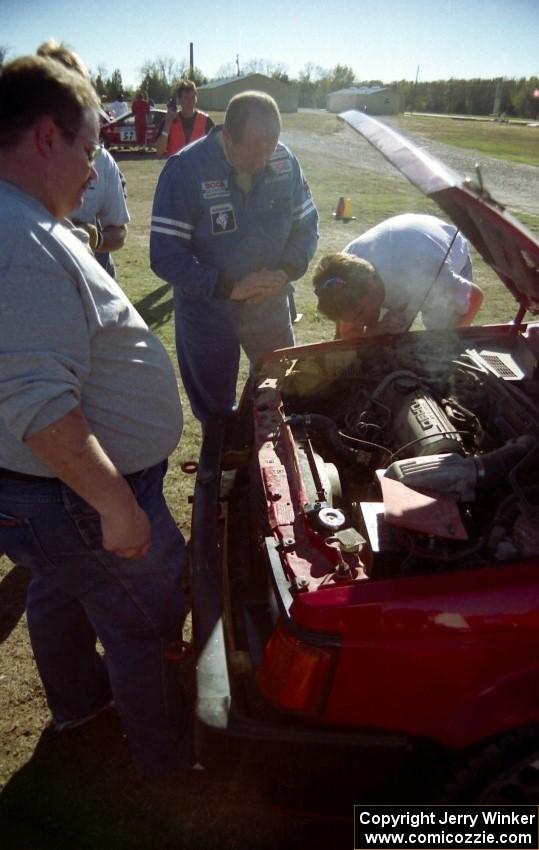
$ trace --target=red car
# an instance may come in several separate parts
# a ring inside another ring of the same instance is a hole
[[[452,770],[420,793],[432,799],[538,802],[539,798],[539,325],[523,323],[526,312],[539,313],[539,241],[485,194],[375,119],[356,111],[343,116],[445,211],[516,297],[515,319],[511,324],[446,331],[423,331],[351,341],[342,340],[278,350],[260,362],[253,389],[245,392],[235,419],[210,423],[205,432],[194,499],[192,538],[194,634],[197,659],[198,719],[203,730],[226,736],[347,746],[379,755],[372,765],[396,755],[410,765],[428,752],[434,766],[452,762]]]
[[[103,146],[108,149],[115,148],[138,148],[136,140],[135,125],[135,121],[133,113],[129,112],[119,118],[113,120],[101,127],[100,134]],[[158,109],[151,109],[149,114],[146,135],[146,147],[155,147],[155,145],[158,133],[166,115],[166,110]]]

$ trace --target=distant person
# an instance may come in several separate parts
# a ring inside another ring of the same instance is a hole
[[[132,103],[131,110],[134,116],[135,122],[136,143],[141,147],[146,145],[146,134],[148,121],[148,117],[150,112],[150,104],[144,92],[138,91]]]
[[[156,150],[159,156],[174,154],[191,142],[205,136],[214,125],[213,120],[204,112],[196,108],[197,100],[197,91],[195,83],[189,80],[182,80],[178,86],[175,95],[169,102],[166,116],[157,137]],[[177,102],[180,108],[178,113],[176,104]]]
[[[4,65],[0,72],[0,259],[2,286],[0,317],[0,548],[12,561],[28,569],[31,576],[27,599],[27,619],[34,655],[57,732],[83,725],[114,705],[125,728],[135,760],[146,777],[163,778],[192,767],[191,713],[186,710],[177,664],[167,659],[167,647],[180,638],[185,609],[181,580],[185,557],[184,541],[165,502],[162,489],[167,459],[181,438],[182,414],[174,370],[165,350],[121,290],[64,223],[71,209],[79,205],[87,182],[96,177],[92,164],[99,149],[98,97],[87,79],[54,59],[30,55]]]
[[[406,331],[419,313],[426,329],[462,327],[471,324],[483,302],[483,292],[474,284],[468,243],[455,226],[431,215],[403,214],[383,221],[347,245],[342,253],[330,254],[321,259],[314,272],[313,283],[320,312],[336,322],[336,336],[344,338]]]
[[[124,97],[123,94],[119,94],[115,100],[110,104],[110,111],[113,118],[116,119],[121,117],[129,112],[129,106]]]
[[[263,92],[245,92],[230,99],[223,124],[167,160],[160,176],[153,204],[150,246],[151,267],[157,275],[173,286],[177,353],[182,378],[194,415],[204,423],[213,416],[228,416],[234,409],[241,346],[253,367],[261,353],[294,344],[288,298],[291,282],[302,277],[316,249],[318,237],[318,214],[298,160],[279,140],[281,125],[279,110],[273,98]]]
[[[111,253],[123,247],[127,237],[127,225],[130,219],[126,203],[125,181],[115,161],[108,151],[101,148],[95,159],[94,168],[97,176],[89,182],[83,196],[82,203],[76,209],[72,210],[69,217],[76,226],[85,230],[88,235],[89,246],[98,261],[111,276],[115,278],[115,266]],[[79,56],[64,44],[51,39],[41,44],[37,51],[38,55],[48,57],[60,62],[66,67],[84,76],[87,81],[91,82],[89,71]]]

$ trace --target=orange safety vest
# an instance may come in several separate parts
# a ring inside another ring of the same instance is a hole
[[[169,130],[167,152],[169,156],[175,153],[184,147],[187,143],[182,122],[179,116],[172,124]],[[192,129],[191,135],[189,139],[189,143],[194,141],[202,137],[206,134],[206,121],[208,117],[206,113],[197,110],[195,113],[195,118]]]

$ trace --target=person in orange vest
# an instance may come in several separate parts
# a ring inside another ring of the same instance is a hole
[[[131,105],[131,109],[135,119],[135,124],[136,140],[138,145],[143,146],[146,144],[146,134],[148,117],[150,110],[150,104],[144,93],[139,91]]]
[[[185,78],[180,83],[173,98],[169,102],[166,116],[156,142],[156,151],[159,156],[169,156],[180,150],[188,144],[206,135],[215,124],[206,113],[196,109],[197,99],[197,89],[195,83]],[[176,102],[180,104],[180,112],[177,111]]]

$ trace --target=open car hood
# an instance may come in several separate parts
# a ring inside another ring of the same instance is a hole
[[[482,185],[464,178],[397,132],[381,122],[361,112],[350,110],[339,116],[378,150],[421,191],[437,203],[498,275],[517,300],[523,313],[527,310],[534,314],[539,313],[539,242],[535,236],[494,201]]]

